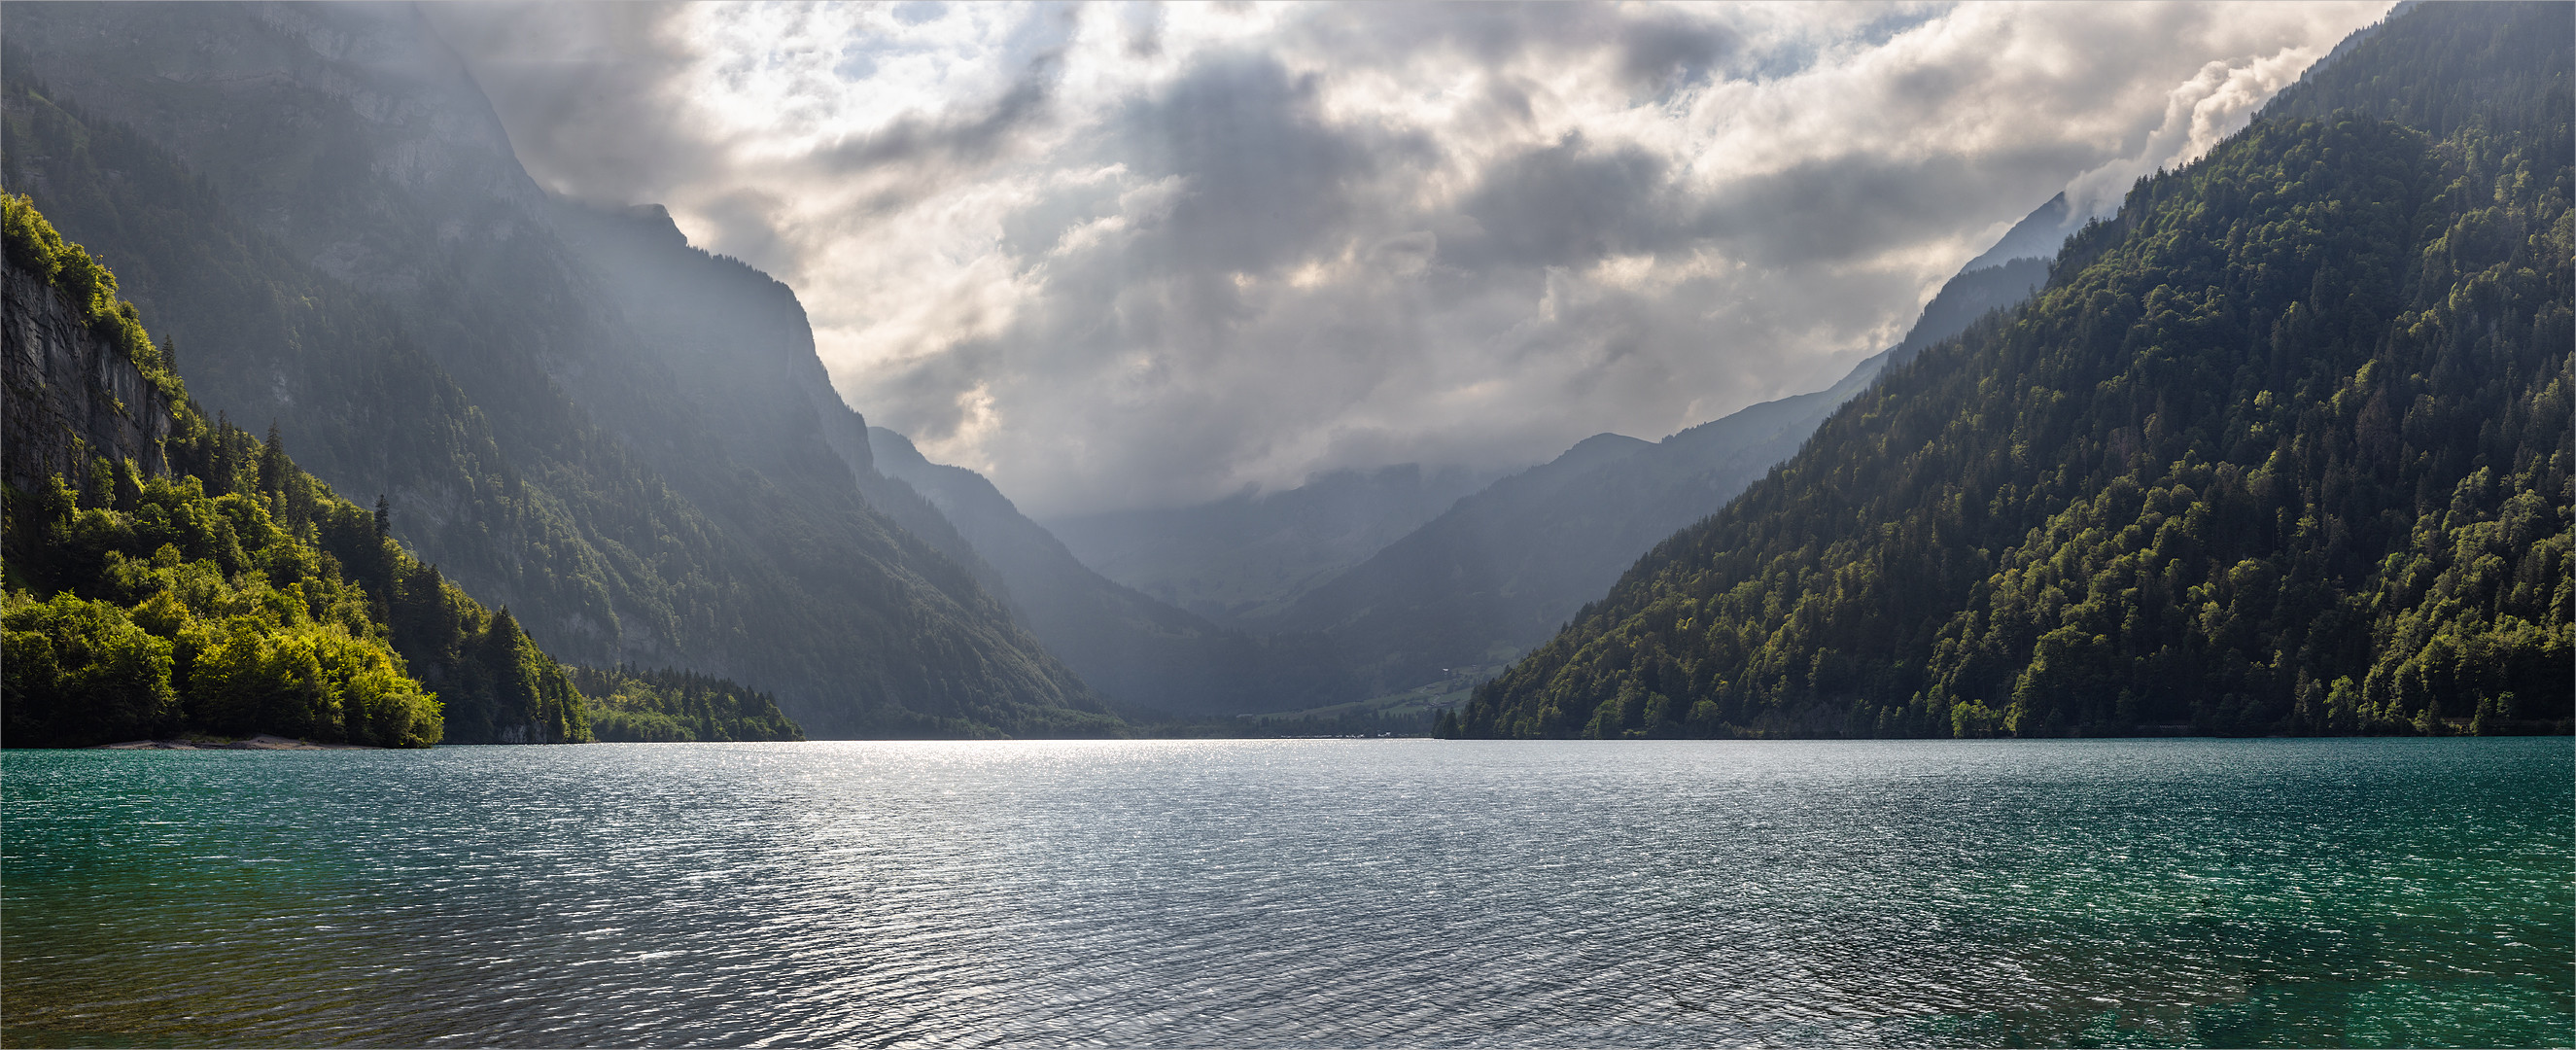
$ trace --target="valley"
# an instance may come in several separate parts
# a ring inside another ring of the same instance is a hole
[[[2553,1046],[2576,1022],[2576,3],[2354,0],[2187,4],[6,3],[0,17],[0,1046]]]

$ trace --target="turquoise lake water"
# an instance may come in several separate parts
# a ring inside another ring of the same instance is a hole
[[[0,1037],[11,1045],[1460,1045],[2567,1045],[2576,1033],[2576,767],[2562,739],[1504,743],[1418,740],[446,747],[425,752],[8,752],[0,757]]]

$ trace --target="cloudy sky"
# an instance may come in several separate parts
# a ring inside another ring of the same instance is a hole
[[[1254,486],[1291,487],[1316,470],[1410,462],[1490,468],[1535,463],[1600,430],[1655,438],[1757,401],[1822,387],[1898,338],[1940,283],[2057,191],[2107,208],[2139,174],[2192,160],[2349,32],[2383,15],[2387,0],[2307,4],[1288,5],[1123,3],[985,6],[917,0],[889,5],[433,5],[433,18],[485,85],[531,174],[552,190],[596,202],[663,202],[696,243],[764,268],[797,289],[840,392],[873,422],[911,434],[931,458],[982,470],[1035,516],[1195,502]]]

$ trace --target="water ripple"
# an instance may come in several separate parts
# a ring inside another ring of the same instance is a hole
[[[2565,740],[1523,744],[1393,741],[642,745],[379,752],[12,752],[0,759],[0,1036],[13,1045],[147,1042],[307,1045],[1801,1045],[2567,1043],[2576,1017],[2570,839],[2576,807]]]

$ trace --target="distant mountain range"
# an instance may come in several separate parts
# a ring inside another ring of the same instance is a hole
[[[1294,601],[1444,512],[1459,498],[1481,489],[1497,476],[1455,468],[1430,470],[1415,463],[1368,470],[1341,470],[1320,475],[1295,488],[1272,492],[1247,492],[1197,506],[1119,511],[1052,519],[1044,523],[1084,563],[1129,586],[1224,624],[1258,630],[1278,630],[1277,619]]]
[[[899,433],[872,429],[880,469],[929,500],[942,520],[909,525],[953,555],[988,570],[987,588],[1009,599],[1034,634],[1107,694],[1166,711],[1229,713],[1282,710],[1366,698],[1496,670],[1550,635],[1656,542],[1707,515],[1795,451],[1819,423],[1888,367],[1964,330],[1983,314],[2017,304],[2046,280],[2050,255],[2073,223],[2062,194],[2019,223],[1995,249],[1944,284],[1901,343],[1863,362],[1831,389],[1759,404],[1655,442],[1598,434],[1546,464],[1497,479],[1412,465],[1325,475],[1291,491],[1236,496],[1199,506],[1094,514],[1037,524],[1024,517],[980,474],[927,462]],[[871,493],[881,507],[905,503],[914,492]],[[2006,249],[2035,253],[1986,261]]]
[[[1037,525],[974,471],[929,463],[902,434],[871,429],[879,468],[928,500],[943,520],[914,527],[924,536],[959,536],[942,549],[991,571],[987,586],[1008,599],[1034,634],[1107,694],[1165,711],[1228,713],[1274,711],[1372,697],[1499,667],[1551,634],[1657,541],[1706,515],[1792,453],[1825,417],[1889,366],[1963,330],[1980,315],[2018,303],[2047,278],[2045,260],[2022,256],[1962,271],[1936,294],[1903,342],[1865,361],[1831,389],[1759,404],[1653,443],[1608,433],[1587,439],[1550,463],[1483,484],[1465,471],[1428,472],[1415,465],[1324,475],[1295,490],[1233,497],[1193,507],[1094,514]],[[2062,195],[2015,228],[2003,245],[2037,244],[2066,222]],[[889,492],[876,502],[894,506],[913,494]]]

